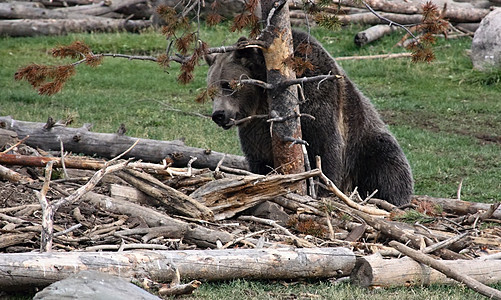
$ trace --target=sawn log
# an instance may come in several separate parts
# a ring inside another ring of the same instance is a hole
[[[456,281],[439,272],[408,257],[404,257],[399,259],[385,259],[378,254],[357,258],[357,263],[351,275],[352,282],[365,287],[417,286],[421,285],[440,284],[449,284],[456,283]],[[441,263],[460,271],[464,274],[477,280],[485,284],[492,284],[501,282],[501,260],[486,260],[476,259],[474,260],[441,260]]]
[[[337,277],[349,275],[355,264],[355,254],[347,248],[315,248],[313,249],[239,249],[217,250],[152,251],[98,252],[9,253],[0,254],[0,290],[24,290],[28,288],[43,287],[83,270],[92,270],[99,271],[129,279],[146,277],[159,282],[171,282],[175,274],[174,268],[178,269],[181,279],[216,280],[228,280],[240,278],[259,279],[279,279],[324,278]]]

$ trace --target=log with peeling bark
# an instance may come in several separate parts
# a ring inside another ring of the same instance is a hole
[[[120,9],[129,6],[141,3],[146,2],[146,0],[121,0],[119,1],[109,1],[108,3],[105,1],[93,4],[68,7],[53,9],[56,11],[68,12],[89,15],[97,16],[106,14]]]
[[[396,26],[382,25],[376,25],[360,32],[355,35],[354,41],[357,46],[362,46],[377,40],[381,38],[386,35],[390,34],[396,30]]]
[[[264,176],[260,175],[245,176],[223,179],[211,182],[201,187],[190,195],[211,209],[215,213],[214,220],[220,220],[230,218],[242,211],[263,202],[288,193],[294,190],[297,183],[311,177],[320,175],[320,170],[317,169],[310,171],[297,174]]]
[[[174,268],[178,270],[182,279],[217,280],[228,280],[240,278],[259,279],[279,279],[324,278],[339,277],[349,275],[355,264],[355,254],[347,248],[316,248],[314,249],[238,249],[216,250],[158,251],[102,252],[82,252],[24,253],[0,254],[0,290],[23,290],[46,286],[53,282],[63,279],[81,270],[92,270],[99,271],[129,279],[146,277],[158,282],[170,282],[175,276]]]
[[[31,5],[24,3],[14,2],[0,3],[0,19],[67,19],[84,18],[92,16],[100,16],[115,11],[128,6],[144,2],[146,0],[124,0],[120,1],[114,1],[109,5],[104,5],[104,2],[94,4],[77,6],[54,9],[47,9]]]
[[[378,254],[357,258],[357,263],[351,275],[352,282],[365,287],[415,286],[437,284],[450,284],[455,283],[455,281],[438,271],[417,262],[409,257],[405,257],[398,259],[385,259]],[[477,259],[473,260],[442,260],[441,262],[445,265],[455,269],[485,284],[493,284],[501,282],[501,260],[484,260]]]
[[[468,4],[449,1],[445,13],[445,18],[452,22],[479,22],[491,11],[488,9],[475,8]],[[424,2],[420,1],[392,0],[368,0],[364,2],[371,6],[375,10],[384,12],[388,12],[400,14],[422,14],[422,6]],[[343,5],[365,8],[364,4],[362,2],[352,1],[342,1]]]
[[[81,32],[106,31],[116,31],[123,30],[131,32],[137,32],[140,30],[151,26],[152,22],[148,20],[125,20],[94,17],[89,17],[82,19],[55,19],[33,20],[28,19],[10,20],[0,20],[0,35],[5,35],[15,37],[27,37],[45,35],[62,35],[70,33]]]
[[[123,135],[91,132],[85,126],[80,128],[73,128],[62,126],[54,126],[46,129],[45,123],[30,122],[14,120],[10,117],[0,117],[0,127],[16,132],[20,139],[29,136],[25,143],[29,146],[46,150],[60,150],[61,140],[66,151],[91,155],[95,155],[106,158],[112,158],[123,152],[138,139]],[[174,166],[186,167],[191,157],[198,157],[191,165],[195,168],[208,168],[215,169],[219,161],[224,158],[223,165],[228,167],[240,169],[247,169],[247,164],[244,157],[235,155],[225,154],[214,151],[186,146],[181,141],[159,141],[147,139],[139,139],[139,143],[128,153],[123,157],[128,158],[132,157],[146,161],[160,162],[164,159],[172,160]]]
[[[483,211],[488,211],[492,204],[485,203],[471,202],[454,199],[446,198],[438,198],[427,196],[417,196],[417,195],[413,197],[412,202],[416,204],[423,202],[430,202],[434,205],[439,205],[444,211],[459,215],[475,214],[482,210]],[[492,214],[489,218],[501,220],[501,207],[498,207]]]

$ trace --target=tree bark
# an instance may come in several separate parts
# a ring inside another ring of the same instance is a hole
[[[158,282],[171,282],[175,275],[174,267],[178,269],[181,279],[216,280],[228,280],[240,278],[257,279],[287,279],[310,278],[325,278],[345,276],[349,275],[355,264],[355,255],[350,249],[341,248],[290,249],[244,249],[210,250],[161,251],[91,252],[18,253],[6,254],[0,254],[0,290],[19,290],[46,286],[53,282],[63,279],[81,270],[94,270],[130,279],[146,277]]]
[[[379,254],[356,258],[357,262],[351,276],[353,282],[364,287],[415,286],[437,284],[452,284],[457,282],[440,272],[422,264],[408,257],[404,257],[399,259],[385,259]],[[485,284],[492,284],[501,282],[501,260],[486,260],[477,259],[473,260],[442,260],[441,263],[453,269],[460,270],[463,274],[471,277]]]
[[[90,17],[83,19],[56,19],[34,20],[25,19],[15,20],[0,20],[0,35],[5,35],[15,37],[27,37],[45,35],[62,35],[75,32],[108,31],[112,31],[125,30],[131,32],[136,32],[144,28],[152,26],[152,22],[148,20],[123,20],[95,17]]]
[[[81,153],[89,155],[95,155],[106,158],[113,158],[126,150],[138,139],[123,135],[91,132],[86,128],[72,128],[61,126],[55,126],[48,129],[43,128],[47,124],[41,123],[20,121],[14,120],[10,117],[0,117],[0,128],[11,130],[17,133],[20,139],[29,136],[25,143],[29,146],[46,150],[60,150],[61,140],[65,150],[75,153]],[[209,150],[185,146],[181,141],[159,141],[147,139],[139,139],[139,143],[128,153],[123,158],[128,158],[132,157],[152,162],[160,162],[164,159],[172,160],[174,166],[186,167],[191,157],[198,157],[191,165],[195,168],[208,168],[215,169],[219,161],[224,158],[223,165],[232,168],[247,169],[247,164],[244,157],[225,154]]]
[[[292,34],[289,16],[289,8],[286,1],[266,0],[261,2],[262,13],[263,17],[266,21],[266,27],[263,32],[262,37],[267,46],[263,50],[267,71],[267,82],[271,84],[277,84],[283,81],[297,78],[295,73],[290,66],[286,65],[285,61],[294,55],[293,47]],[[272,122],[271,125],[274,165],[280,173],[287,174],[291,174],[304,172],[305,168],[302,148],[300,144],[293,144],[291,140],[300,140],[302,137],[299,117],[294,117],[282,122]],[[268,92],[268,97],[270,105],[270,118],[288,116],[299,115],[299,110],[297,88],[294,86],[289,86],[284,89],[274,89]],[[299,183],[296,190],[303,195],[306,191],[306,183]]]

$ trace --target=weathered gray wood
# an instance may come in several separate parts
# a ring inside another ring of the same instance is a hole
[[[386,25],[379,24],[381,25],[376,25],[366,29],[366,30],[360,32],[355,35],[354,41],[357,46],[362,46],[366,44],[370,43],[381,38],[386,35],[392,33],[398,27]]]
[[[55,126],[49,129],[44,129],[45,123],[30,122],[14,120],[10,117],[0,117],[0,128],[11,130],[17,133],[20,139],[28,135],[30,136],[25,143],[30,146],[39,148],[45,150],[60,150],[60,140],[63,142],[65,150],[75,153],[81,153],[89,155],[95,155],[106,158],[112,158],[120,154],[130,147],[138,139],[123,135],[104,133],[97,133],[91,132],[85,127],[77,128],[73,128],[61,126]],[[234,168],[247,169],[247,164],[245,158],[241,156],[225,154],[214,151],[186,146],[181,141],[161,141],[146,139],[139,139],[139,142],[124,158],[134,157],[134,158],[157,163],[162,161],[164,158],[172,159],[174,166],[185,167],[190,159],[190,157],[197,157],[197,160],[191,165],[195,168],[208,168],[215,169],[219,161],[224,157],[223,165]]]
[[[456,283],[456,281],[439,272],[408,257],[404,257],[399,259],[385,259],[378,254],[356,258],[357,262],[351,276],[352,281],[364,287],[378,287],[426,285],[435,284],[451,284]],[[441,260],[440,262],[445,265],[455,269],[485,284],[492,284],[501,282],[501,260],[486,260],[477,259],[473,260]]]
[[[213,212],[209,208],[187,195],[163,183],[151,175],[132,170],[125,170],[116,175],[121,178],[144,193],[156,199],[171,213],[182,215],[198,219],[209,220],[213,220],[214,216]]]
[[[0,36],[24,37],[46,35],[62,35],[75,32],[109,31],[127,30],[125,31],[135,32],[147,27],[151,26],[152,22],[148,20],[126,20],[95,17],[89,17],[82,19],[55,19],[33,20],[28,19],[10,20],[0,20]]]
[[[164,251],[127,251],[115,253],[111,252],[80,252],[24,253],[0,254],[0,290],[21,289],[46,286],[51,283],[65,278],[82,270],[92,270],[99,271],[125,278],[141,278],[145,277],[160,282],[170,282],[174,274],[173,267],[177,268],[182,279],[214,280],[228,280],[240,278],[267,279],[331,278],[349,275],[355,264],[355,254],[347,248],[288,249],[242,249],[208,250]]]
[[[242,211],[265,201],[273,199],[276,197],[284,195],[294,190],[297,183],[311,177],[317,176],[322,172],[318,169],[297,174],[263,176],[263,175],[242,176],[235,178],[227,178],[207,183],[198,189],[189,196],[197,200],[213,210],[215,220],[220,220],[229,218]]]
[[[168,238],[181,238],[190,244],[194,244],[202,248],[216,248],[218,241],[224,244],[234,240],[235,236],[224,231],[213,230],[203,226],[178,220],[161,213],[155,210],[140,205],[91,192],[82,196],[83,200],[112,213],[121,214],[142,218],[150,227],[155,227],[160,226],[164,227],[164,236]]]

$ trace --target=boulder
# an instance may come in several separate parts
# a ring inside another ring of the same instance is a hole
[[[479,28],[476,31],[472,42],[471,57],[474,68],[480,70],[486,70],[496,68],[501,68],[501,8],[497,8],[488,14],[482,21]]]
[[[62,300],[66,299],[93,300],[133,299],[152,300],[161,300],[158,297],[151,294],[122,278],[95,271],[82,271],[76,274],[52,284],[36,294],[33,300]]]

